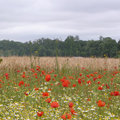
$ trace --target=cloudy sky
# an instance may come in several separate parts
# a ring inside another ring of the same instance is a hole
[[[18,41],[25,42],[31,40],[33,40],[44,37],[46,38],[48,37],[53,39],[58,38],[62,40],[63,40],[69,35],[79,35],[79,38],[83,40],[94,39],[98,39],[100,35],[104,37],[108,36],[118,40],[120,39],[120,0],[0,0],[0,40],[5,39],[13,40]]]

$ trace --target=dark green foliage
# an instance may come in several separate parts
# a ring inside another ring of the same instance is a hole
[[[23,43],[14,41],[4,40],[0,41],[0,56],[30,56],[34,55],[39,56],[74,56],[91,57],[91,56],[98,57],[104,57],[104,55],[107,55],[109,57],[119,57],[120,49],[120,40],[117,44],[116,40],[113,39],[109,37],[105,37],[105,38],[101,36],[99,39],[100,40],[90,40],[86,41],[80,40],[78,36],[74,37],[75,36],[69,36],[64,40],[66,41],[61,41],[57,39],[51,40],[53,39],[46,38],[42,38],[32,42],[31,41]]]

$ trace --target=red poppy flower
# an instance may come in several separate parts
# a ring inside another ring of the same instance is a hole
[[[41,71],[42,75],[45,75],[45,71]]]
[[[118,96],[119,95],[119,91],[114,91],[114,96]]]
[[[104,83],[101,85],[104,86]]]
[[[73,84],[73,87],[76,87],[76,84]]]
[[[103,77],[100,75],[98,75],[98,79],[101,79]]]
[[[8,73],[5,73],[6,80],[7,79],[9,78]]]
[[[5,73],[5,76],[8,77],[8,73]]]
[[[109,84],[106,84],[106,88],[108,89],[111,88],[107,85]]]
[[[87,101],[90,101],[92,99],[88,98]]]
[[[71,119],[72,118],[71,114],[65,113],[67,114],[62,115],[61,118],[66,120],[67,119]]]
[[[72,118],[71,114],[67,114],[69,113],[62,115],[61,118],[65,120],[67,119],[71,119]]]
[[[26,77],[24,73],[22,76],[22,78],[25,78]]]
[[[91,83],[90,79],[88,82],[87,80],[87,84],[91,84]]]
[[[79,75],[80,76],[82,76],[81,72]]]
[[[98,89],[99,90],[103,90],[103,87],[99,86]]]
[[[99,84],[100,84],[100,81],[96,82]]]
[[[68,114],[66,114],[67,118],[67,119],[71,119],[72,118],[71,114],[66,113]]]
[[[35,70],[33,69],[30,69],[34,74]]]
[[[40,69],[40,66],[37,65],[36,67]]]
[[[94,81],[98,78],[93,78],[93,82]]]
[[[66,115],[62,115],[61,118],[66,120]]]
[[[48,92],[44,92],[43,91],[42,96],[45,97],[49,96],[49,93]]]
[[[37,73],[34,73],[33,76],[37,76]]]
[[[35,91],[39,90],[39,88],[34,88]]]
[[[49,88],[48,91],[51,91],[51,88]]]
[[[56,73],[55,75],[54,73],[54,77],[57,77]]]
[[[72,103],[74,102],[69,102],[69,107],[72,108],[74,104]]]
[[[94,74],[90,74],[91,77],[94,77]]]
[[[59,107],[59,103],[57,102],[52,102],[51,105],[52,108],[55,108]]]
[[[98,104],[99,107],[104,107],[105,106],[105,102],[104,102],[100,100],[99,100],[97,104]]]
[[[52,102],[51,101],[50,97],[49,99],[48,97],[45,101],[48,103]]]
[[[39,112],[37,112],[37,116],[40,117],[45,113],[41,111]]]
[[[99,74],[96,72],[94,72],[94,74]]]
[[[51,77],[48,73],[45,78],[45,79],[48,83],[51,79]]]
[[[17,70],[17,73],[21,72],[19,71],[21,70]]]
[[[24,81],[20,81],[19,83],[19,87],[20,86],[24,84]]]
[[[78,78],[78,83],[81,84],[81,80],[82,79]]]
[[[62,82],[63,82],[66,80],[64,79],[59,80]]]
[[[119,91],[113,91],[115,92],[111,92],[110,95],[113,96],[118,96],[119,95]]]
[[[78,114],[77,113],[73,108],[70,108],[70,112],[74,115]]]
[[[63,87],[69,87],[70,83],[70,81],[69,80],[65,80],[62,84]]]

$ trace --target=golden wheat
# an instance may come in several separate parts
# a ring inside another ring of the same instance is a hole
[[[57,60],[58,60],[59,68],[61,68],[65,66],[74,68],[76,67],[80,68],[84,67],[85,68],[95,70],[101,70],[106,69],[111,70],[116,67],[118,68],[120,64],[120,59],[110,58],[91,58],[75,57],[58,57]],[[24,69],[31,68],[31,65],[35,66],[38,65],[42,67],[54,68],[53,69],[56,67],[56,57],[26,57],[27,56],[21,57],[14,56],[12,57],[2,57],[3,61],[1,62],[0,67],[1,70],[8,69],[13,69],[17,70],[18,69]]]

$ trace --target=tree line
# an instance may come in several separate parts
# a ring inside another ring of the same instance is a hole
[[[98,40],[80,40],[78,36],[68,36],[64,41],[57,39],[42,38],[34,41],[24,42],[26,43],[12,41],[8,40],[0,40],[0,56],[33,56],[31,55],[40,56],[71,56],[92,57],[90,56],[98,57],[102,57],[106,56],[111,57],[120,57],[120,39],[118,42],[110,37],[104,37],[100,36]]]

